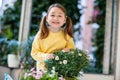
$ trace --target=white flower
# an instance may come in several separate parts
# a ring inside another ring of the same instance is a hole
[[[91,60],[90,56],[88,55],[87,54],[87,59],[90,60]]]
[[[52,67],[53,70],[55,70],[55,67]]]
[[[49,74],[50,77],[54,77],[56,75],[53,74]]]
[[[56,55],[55,60],[59,60],[59,57],[57,56]]]
[[[72,55],[74,52],[75,51],[71,51]]]
[[[55,74],[56,73],[55,70],[51,70],[52,74]]]
[[[67,64],[67,60],[63,60],[63,64]]]
[[[61,64],[62,64],[62,61],[58,62]]]
[[[82,54],[80,53],[77,55],[82,56]]]

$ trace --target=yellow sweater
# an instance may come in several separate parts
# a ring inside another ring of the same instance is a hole
[[[73,38],[71,38],[71,37],[67,35],[67,40],[65,40],[64,36],[62,31],[57,32],[55,33],[50,31],[50,32],[47,38],[43,39],[41,39],[40,40],[39,35],[40,37],[39,32],[37,33],[32,44],[32,48],[31,53],[32,58],[37,61],[37,67],[38,71],[40,69],[45,69],[44,65],[45,65],[44,61],[46,60],[46,55],[50,53],[52,53],[57,50],[61,50],[65,48],[67,48],[72,49],[70,48],[75,48],[74,41],[73,43]]]

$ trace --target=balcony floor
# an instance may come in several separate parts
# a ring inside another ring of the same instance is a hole
[[[98,74],[84,74],[82,80],[114,80],[114,75],[110,75]]]

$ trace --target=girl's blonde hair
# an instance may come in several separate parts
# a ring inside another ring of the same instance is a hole
[[[56,7],[60,9],[65,13],[66,19],[66,25],[64,26],[66,26],[64,30],[63,29],[64,33],[64,36],[68,35],[67,34],[73,38],[73,27],[71,18],[66,16],[66,11],[64,7],[60,4],[58,3],[54,3],[56,4],[52,4],[48,9],[47,15],[48,15],[50,10],[52,9],[50,8]],[[44,19],[41,20],[40,27],[40,39],[44,39],[49,35],[49,31],[47,26],[46,25],[46,16],[42,18]],[[66,40],[66,37],[65,38]]]

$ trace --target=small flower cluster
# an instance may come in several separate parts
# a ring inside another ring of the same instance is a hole
[[[26,71],[25,72],[20,78],[20,80],[64,80],[64,78],[62,77],[58,77],[58,76],[55,72],[53,67],[53,70],[51,70],[52,72],[52,74],[50,74],[46,71],[42,70],[35,70],[35,68],[33,68],[29,71],[30,70]]]
[[[36,71],[35,68],[33,68],[29,71],[31,72],[25,73],[24,79],[25,78],[26,78],[30,76],[34,77],[35,79],[39,79],[43,77],[44,73],[45,74],[43,70],[40,70]]]
[[[84,69],[85,67],[89,65],[89,57],[87,51],[76,49],[71,49],[70,51],[66,52],[62,51],[54,52],[54,58],[47,61],[46,62],[46,67],[48,70],[48,72],[52,72],[50,71],[53,70],[55,71],[56,74],[57,72],[58,76],[69,77],[74,78],[80,75],[80,71]]]
[[[63,60],[63,61],[58,62],[61,64],[67,64],[67,60]],[[59,56],[55,56],[55,60],[58,61],[59,60]]]

